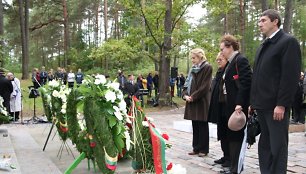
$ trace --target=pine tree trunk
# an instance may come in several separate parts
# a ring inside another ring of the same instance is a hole
[[[160,96],[159,100],[161,105],[165,105],[169,104],[171,98],[169,92],[169,83],[170,61],[170,57],[168,53],[168,52],[171,48],[171,44],[172,26],[172,14],[171,16],[172,10],[172,0],[167,0],[165,1],[166,5],[166,10],[164,24],[165,31],[164,32],[164,43],[161,50],[160,74],[159,72],[160,76],[159,82],[160,86],[159,85]]]
[[[68,63],[68,55],[69,39],[68,18],[67,4],[66,0],[62,0],[63,11],[64,23],[64,67],[67,67]]]
[[[95,45],[98,46],[99,42],[98,44],[99,38],[99,34],[98,36],[99,28],[99,2],[101,1],[96,1],[95,8],[95,26],[94,31],[95,39],[94,37],[95,41]]]
[[[268,9],[269,5],[268,1],[269,2],[268,0],[261,0],[262,8],[262,12]]]
[[[25,27],[28,26],[28,20],[24,19],[27,17],[28,17],[28,11],[29,10],[25,9],[25,14],[23,8],[28,6],[27,1],[29,0],[25,0],[25,5],[26,3],[25,7],[24,4],[23,0],[18,0],[19,8],[20,25],[21,35],[22,56],[22,79],[28,79],[29,72],[28,69],[29,61],[28,52],[27,48],[28,49],[27,43],[28,39],[26,37],[28,36],[26,30],[28,30],[29,29]]]
[[[107,17],[108,13],[108,1],[106,0],[104,0],[104,41],[106,42],[108,39],[107,32],[108,34],[108,15]],[[108,61],[106,55],[104,58],[104,66],[105,72],[104,71],[105,75],[108,71]]]
[[[286,33],[290,33],[291,31],[292,18],[293,14],[294,0],[286,0],[285,12],[285,16],[284,20],[283,29]]]
[[[240,33],[242,37],[241,42],[241,52],[244,53],[245,53],[245,4],[244,0],[240,0],[240,6],[239,4],[240,10]]]

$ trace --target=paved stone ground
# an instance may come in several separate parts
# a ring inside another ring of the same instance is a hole
[[[58,155],[61,143],[54,130],[44,152],[42,150],[51,126],[51,124],[30,124],[24,125],[18,124],[0,125],[0,160],[4,154],[8,154],[12,156],[12,162],[17,168],[8,171],[0,170],[0,174],[4,173],[41,174],[52,174],[63,173],[73,161],[74,159],[70,152],[64,148],[61,155]],[[179,131],[173,128],[174,121],[183,121],[183,108],[160,112],[146,114],[154,119],[154,122],[157,128],[169,134],[170,138],[169,143],[172,144],[172,148],[166,151],[166,156],[167,160],[176,164],[180,164],[187,169],[187,174],[210,174],[217,173],[223,168],[219,165],[215,165],[213,161],[221,157],[221,152],[220,143],[213,137],[210,138],[210,153],[205,157],[198,157],[186,155],[192,150],[191,144],[192,140],[192,134],[188,132]],[[288,173],[295,173],[306,174],[306,138],[303,131],[299,133],[289,133],[289,150]],[[252,173],[260,173],[259,170],[257,154],[257,142],[246,152],[245,165],[243,173],[247,174]],[[117,174],[129,174],[133,173],[130,160],[119,161]],[[95,173],[92,169],[88,171],[86,159],[74,170],[73,174]],[[78,157],[78,153],[70,142],[71,141],[67,141],[68,146],[72,149],[74,155]],[[8,134],[8,137],[2,136]]]

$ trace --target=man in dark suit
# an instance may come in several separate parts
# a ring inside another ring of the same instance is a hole
[[[124,84],[123,93],[127,95],[128,96],[124,99],[127,104],[127,108],[129,108],[131,105],[132,96],[136,96],[138,98],[139,89],[137,83],[134,82],[134,76],[132,75],[128,75],[128,81]]]
[[[10,112],[10,96],[13,91],[13,87],[11,81],[7,79],[4,75],[5,74],[3,69],[1,67],[0,69],[0,95],[3,99],[4,100],[3,105],[5,107],[6,107],[7,112]]]
[[[299,44],[296,39],[279,28],[281,24],[281,18],[279,14],[276,10],[269,9],[263,12],[258,23],[261,33],[266,37],[265,41],[261,44],[256,53],[255,61],[253,71],[253,75],[251,91],[251,106],[249,110],[251,112],[256,109],[261,129],[261,135],[259,141],[258,147],[260,171],[264,174],[270,174],[274,173],[281,174],[286,173],[287,169],[288,151],[288,133],[289,109],[292,103],[297,87],[301,70],[301,53]]]

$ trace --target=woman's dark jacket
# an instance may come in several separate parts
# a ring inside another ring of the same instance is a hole
[[[246,116],[247,118],[248,112],[250,93],[252,73],[249,63],[248,59],[247,59],[242,55],[239,52],[227,66],[225,69],[225,76],[224,81],[226,89],[226,98],[224,111],[225,117],[228,120],[232,113],[234,112],[236,105],[241,105]],[[228,129],[227,136],[228,137],[230,141],[240,141],[243,139],[244,135],[244,128],[239,131],[232,131]],[[239,76],[238,80],[234,80],[234,75],[239,75]]]
[[[184,119],[191,120],[203,121],[207,121],[208,117],[208,113],[210,100],[210,89],[212,77],[212,67],[209,63],[203,62],[201,66],[201,70],[197,73],[192,73],[193,78],[191,84],[190,95],[194,101],[190,102],[186,102],[185,112],[184,115]],[[183,97],[186,93],[188,89],[184,89],[183,93]]]

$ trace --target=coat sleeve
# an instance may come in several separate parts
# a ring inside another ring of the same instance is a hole
[[[237,63],[239,78],[239,87],[236,98],[236,105],[248,105],[251,85],[252,72],[248,61],[246,58],[242,57],[241,57],[237,59]]]
[[[198,84],[199,87],[191,94],[193,101],[194,102],[204,97],[206,93],[208,93],[210,92],[210,88],[212,79],[212,66],[210,65],[208,65],[204,67],[204,74],[199,81],[202,83]]]
[[[299,44],[295,38],[291,37],[289,38],[286,47],[283,51],[281,59],[281,74],[279,86],[279,89],[277,97],[277,106],[282,106],[287,107],[291,105],[297,88],[300,76],[301,68],[301,52]]]

